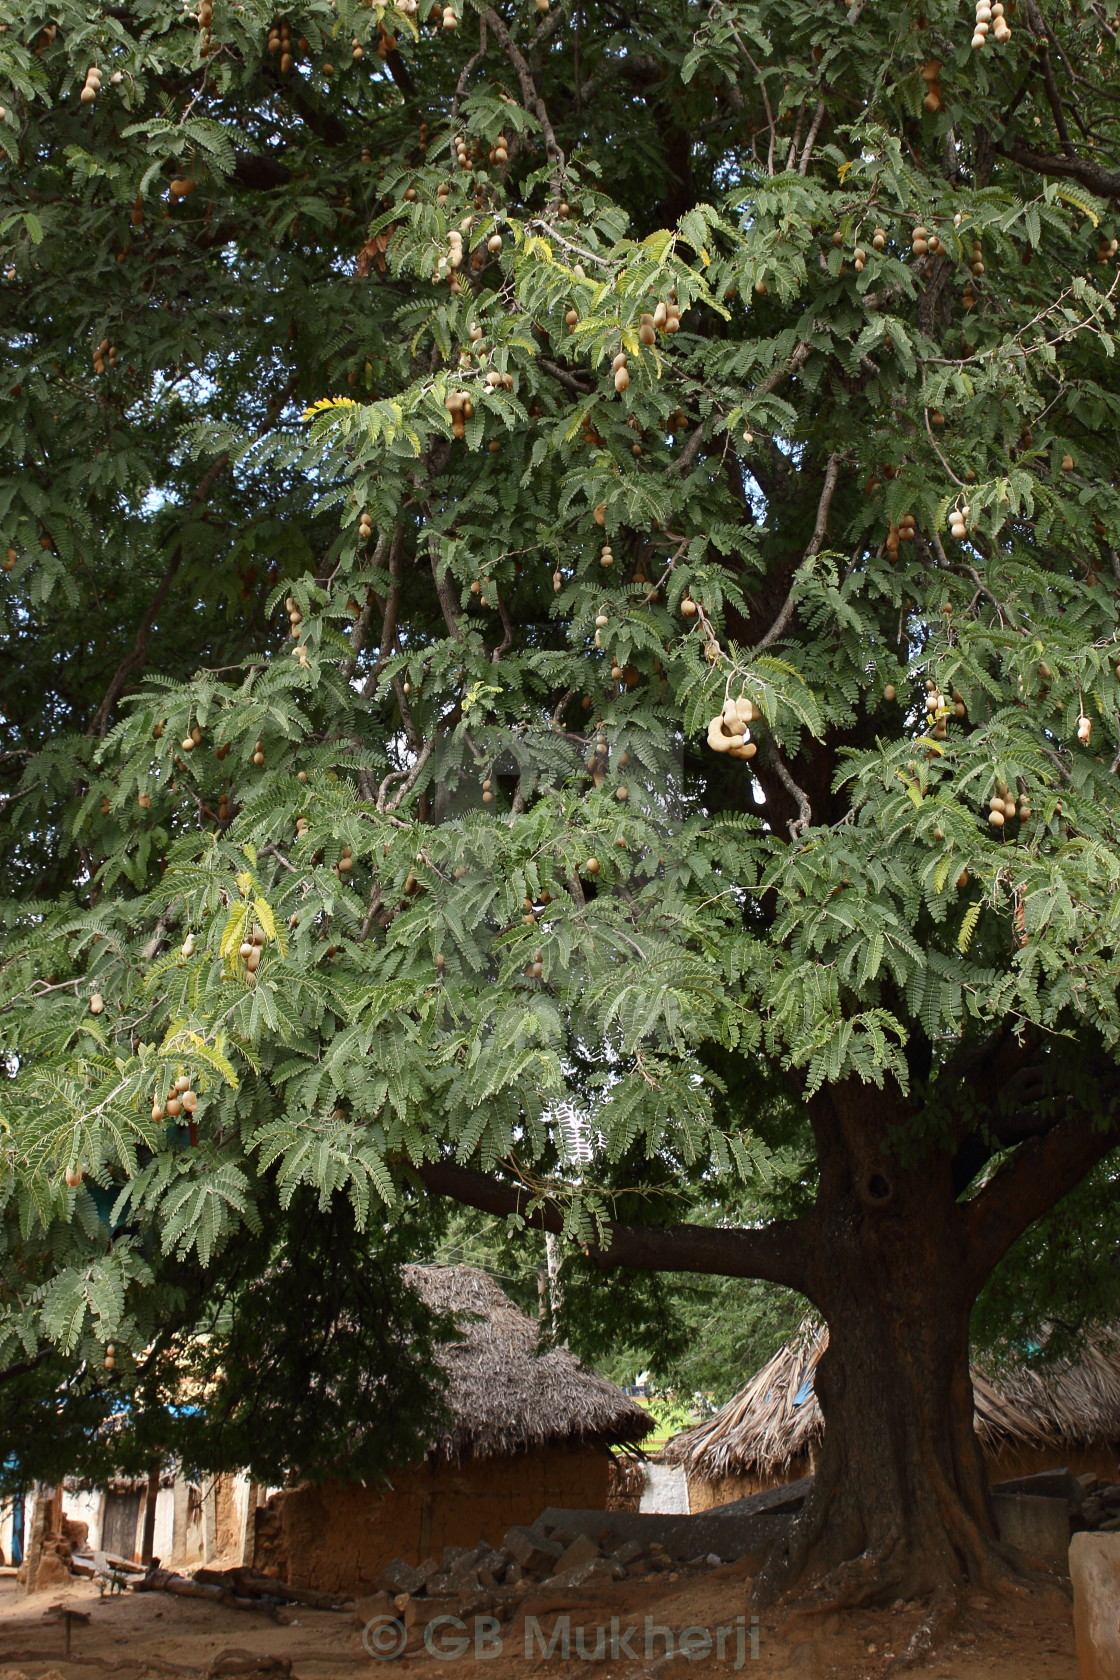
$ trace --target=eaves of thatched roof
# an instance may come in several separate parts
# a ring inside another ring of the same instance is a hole
[[[796,1334],[736,1395],[707,1420],[677,1436],[661,1453],[662,1460],[683,1467],[689,1475],[712,1482],[736,1475],[761,1479],[782,1475],[822,1437],[824,1424],[814,1390],[815,1369],[828,1344],[827,1328],[806,1317]],[[1120,1445],[1120,1341],[1102,1334],[1076,1359],[1035,1368],[1025,1364],[990,1377],[972,1367],[976,1431],[984,1450],[993,1457],[1005,1448],[1091,1448]]]
[[[505,1456],[547,1447],[585,1443],[605,1445],[638,1443],[653,1426],[648,1414],[616,1386],[585,1369],[566,1348],[538,1350],[538,1326],[524,1315],[487,1274],[469,1266],[405,1266],[405,1277],[432,1309],[453,1316],[465,1339],[445,1346],[439,1356],[450,1377],[446,1398],[453,1425],[432,1447],[433,1456],[446,1460]]]

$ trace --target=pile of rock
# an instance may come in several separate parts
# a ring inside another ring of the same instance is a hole
[[[1120,1483],[1103,1481],[1091,1475],[1086,1475],[1075,1478],[1083,1489],[1078,1514],[1082,1521],[1077,1525],[1098,1532],[1111,1532],[1120,1531]]]
[[[465,1617],[491,1615],[503,1620],[513,1616],[529,1594],[569,1591],[603,1580],[621,1580],[688,1569],[713,1567],[722,1561],[715,1554],[675,1564],[663,1544],[629,1539],[618,1544],[607,1530],[596,1539],[584,1534],[571,1535],[558,1528],[514,1527],[508,1530],[500,1547],[483,1543],[473,1548],[445,1546],[440,1559],[430,1558],[416,1567],[398,1558],[387,1565],[377,1577],[375,1594],[356,1600],[356,1620],[362,1625],[381,1616],[399,1619],[406,1628],[423,1626],[441,1616]]]

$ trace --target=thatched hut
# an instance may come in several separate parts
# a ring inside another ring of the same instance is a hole
[[[298,1585],[355,1593],[368,1590],[386,1563],[396,1556],[416,1564],[447,1545],[497,1544],[510,1524],[531,1522],[548,1505],[606,1508],[612,1444],[637,1444],[652,1427],[647,1413],[611,1383],[589,1372],[565,1349],[538,1350],[538,1329],[484,1272],[465,1266],[429,1267],[405,1267],[406,1277],[432,1308],[453,1317],[465,1339],[446,1345],[440,1356],[448,1374],[447,1404],[452,1424],[431,1446],[424,1462],[404,1468],[379,1487],[324,1482],[275,1493],[256,1513],[255,1565]]]
[[[986,1459],[990,1481],[995,1482],[1061,1466],[1115,1481],[1120,1450],[1120,1338],[1103,1334],[1092,1340],[1078,1359],[1034,1368],[1026,1364],[990,1376],[972,1367],[976,1429]],[[827,1328],[807,1317],[795,1335],[736,1395],[707,1420],[677,1436],[661,1453],[662,1460],[686,1470],[691,1510],[702,1510],[811,1474],[824,1425],[814,1389],[814,1373],[828,1342]]]

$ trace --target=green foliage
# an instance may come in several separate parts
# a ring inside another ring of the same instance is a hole
[[[89,1302],[67,1272],[52,1280],[42,1312],[42,1334],[60,1350],[46,1348],[0,1383],[0,1426],[6,1446],[2,1485],[14,1487],[73,1474],[98,1483],[111,1475],[134,1475],[174,1458],[193,1474],[246,1469],[269,1486],[308,1478],[373,1479],[422,1456],[447,1419],[443,1398],[447,1376],[433,1349],[458,1337],[456,1325],[428,1309],[401,1275],[400,1263],[427,1235],[414,1216],[378,1233],[359,1232],[348,1204],[336,1197],[322,1215],[303,1191],[288,1214],[269,1205],[261,1232],[241,1229],[213,1263],[158,1259],[139,1299],[144,1314],[130,1345],[112,1342],[113,1354],[94,1359],[76,1339]],[[122,1302],[102,1303],[103,1318],[121,1323]]]
[[[106,1342],[137,1352],[151,1339],[166,1264],[213,1267],[275,1210],[332,1220],[342,1199],[369,1233],[401,1217],[422,1162],[444,1156],[557,1195],[580,1248],[613,1216],[664,1226],[744,1190],[759,1213],[804,1211],[818,1183],[807,1105],[853,1079],[894,1092],[907,1148],[941,1136],[960,1054],[1004,1033],[1047,1069],[1115,1066],[1120,850],[1114,257],[1115,35],[1093,12],[1039,0],[1093,148],[1070,162],[1020,18],[1009,46],[972,51],[959,3],[844,8],[801,0],[655,0],[640,12],[469,0],[453,33],[403,9],[301,0],[271,47],[272,6],[216,4],[208,26],[167,0],[108,10],[66,0],[47,23],[0,0],[0,298],[8,370],[0,403],[3,667],[0,671],[0,996],[5,1052],[0,1362],[50,1349],[100,1369]],[[708,750],[703,732],[728,695],[758,708],[750,763]],[[155,1118],[180,1074],[200,1098],[192,1128]],[[619,1295],[657,1324],[664,1293],[648,1282]],[[1002,790],[1017,814],[990,825],[987,801]],[[940,104],[922,105],[936,61]]]
[[[394,1262],[404,1247],[401,1236],[372,1250],[359,1236],[349,1208],[340,1202],[325,1219],[308,1218],[306,1208],[288,1225],[283,1246],[273,1250],[259,1276],[246,1276],[234,1295],[213,1303],[202,1334],[170,1342],[144,1378],[146,1407],[162,1405],[174,1415],[165,1440],[181,1462],[207,1471],[245,1468],[266,1485],[306,1479],[371,1479],[421,1458],[447,1418],[441,1396],[447,1377],[432,1355],[435,1343],[455,1341],[456,1326],[428,1309],[415,1292],[403,1284]]]

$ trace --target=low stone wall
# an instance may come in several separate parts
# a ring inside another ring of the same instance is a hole
[[[546,1506],[567,1505],[605,1509],[610,1463],[605,1447],[558,1448],[504,1459],[470,1460],[458,1466],[424,1464],[393,1475],[389,1486],[368,1487],[342,1483],[311,1484],[273,1494],[256,1513],[255,1567],[296,1585],[357,1596],[369,1592],[384,1566],[397,1556],[415,1565],[447,1546],[473,1546],[482,1540],[496,1546],[512,1524],[530,1524]]]

